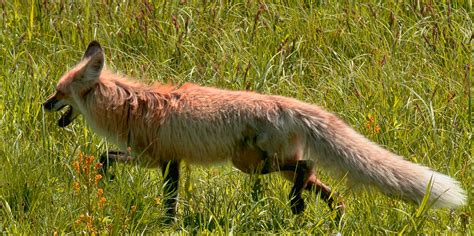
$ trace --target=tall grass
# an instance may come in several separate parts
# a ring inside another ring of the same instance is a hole
[[[187,82],[232,89],[245,89],[294,97],[304,101],[321,105],[336,113],[366,136],[414,162],[421,163],[460,180],[464,188],[470,190],[473,184],[471,147],[472,102],[472,1],[432,1],[315,1],[270,3],[247,1],[230,3],[226,1],[132,2],[124,1],[61,2],[0,0],[1,88],[0,101],[0,231],[11,233],[43,234],[77,232],[98,233],[140,233],[144,232],[217,233],[266,232],[316,234],[340,233],[347,234],[405,234],[472,233],[472,204],[457,210],[426,210],[373,192],[349,193],[343,184],[321,172],[321,178],[346,197],[347,213],[340,223],[334,221],[334,215],[317,196],[305,195],[308,208],[299,217],[291,214],[287,198],[291,185],[275,175],[259,177],[245,175],[228,166],[205,169],[184,165],[180,193],[178,221],[172,225],[164,225],[162,203],[162,180],[157,171],[130,166],[117,166],[112,170],[116,176],[113,182],[95,180],[95,157],[112,145],[91,132],[81,118],[66,130],[56,127],[57,115],[44,114],[40,105],[53,90],[58,78],[76,63],[89,41],[97,39],[106,47],[107,66],[141,80],[180,84]]]

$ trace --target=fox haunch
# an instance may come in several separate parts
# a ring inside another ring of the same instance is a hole
[[[165,180],[165,194],[170,197],[164,202],[168,217],[175,215],[180,162],[205,165],[230,161],[237,168],[246,173],[266,173],[278,172],[294,183],[289,196],[292,212],[298,214],[304,210],[305,204],[301,196],[303,190],[316,191],[332,207],[334,202],[339,210],[345,208],[337,195],[316,177],[314,170],[317,166],[338,177],[345,176],[350,184],[374,187],[387,195],[417,203],[421,203],[426,191],[430,187],[429,203],[434,207],[445,207],[454,208],[465,204],[467,195],[456,180],[423,166],[410,162],[370,141],[354,130],[335,115],[317,106],[286,97],[266,95],[245,91],[232,91],[187,84],[180,87],[158,84],[150,86],[106,70],[103,49],[97,41],[93,41],[89,45],[80,63],[62,76],[56,87],[56,92],[42,105],[46,111],[60,111],[64,106],[68,108],[57,124],[62,127],[69,125],[78,115],[82,115],[90,127],[98,134],[119,146],[124,151],[113,151],[103,154],[101,160],[108,166],[110,162],[128,162],[150,167],[161,167]]]

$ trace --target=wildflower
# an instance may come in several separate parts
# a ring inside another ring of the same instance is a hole
[[[80,185],[79,181],[74,181],[73,184],[73,188],[76,192],[80,192],[81,185]]]
[[[374,132],[377,134],[380,133],[381,129],[379,125],[378,125],[374,128]]]
[[[93,217],[87,214],[86,216],[82,215],[80,215],[84,217],[83,218],[82,222],[86,223],[87,228],[90,232],[94,233],[95,231],[95,229],[93,225]]]
[[[103,177],[101,174],[97,174],[95,177],[95,183],[98,184],[99,182]]]
[[[94,156],[92,155],[88,155],[87,154],[86,159],[85,161],[87,165],[91,165],[92,164],[94,160]]]
[[[131,205],[131,212],[134,213],[135,213],[138,207],[137,205],[133,205],[132,207]]]
[[[79,163],[83,163],[84,158],[84,154],[81,152],[79,154],[79,160],[78,161]]]
[[[369,130],[371,129],[373,124],[374,124],[375,120],[374,116],[373,115],[369,113],[368,115],[367,113],[367,118],[369,118],[369,120],[367,122],[367,129]]]
[[[381,129],[379,125],[376,124],[375,116],[369,113],[368,116],[368,120],[366,125],[367,129],[375,134],[376,134],[380,133]]]
[[[157,198],[154,198],[156,204],[159,205],[161,204],[161,198],[159,197],[155,197]]]
[[[99,198],[103,196],[104,190],[102,188],[98,188],[97,193],[97,195]]]
[[[102,168],[103,164],[101,163],[97,163],[94,168],[96,172],[97,171],[100,170]]]
[[[371,130],[372,128],[372,126],[375,122],[375,117],[371,114],[369,112],[368,117],[369,120],[368,120],[366,125],[368,130]]]
[[[107,201],[105,197],[101,197],[99,201],[99,207],[103,207],[103,204],[104,206]]]
[[[74,222],[79,225],[80,224],[81,224],[84,218],[84,214],[81,214],[77,220]]]
[[[78,173],[79,174],[81,170],[80,167],[80,165],[79,161],[74,161],[73,163],[73,167],[77,174]]]
[[[86,175],[89,175],[90,171],[90,168],[92,163],[94,159],[94,156],[90,155],[86,155],[88,156],[85,156],[83,166],[83,170]]]

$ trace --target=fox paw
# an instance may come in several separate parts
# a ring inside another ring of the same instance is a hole
[[[291,207],[292,213],[296,215],[301,213],[305,210],[305,206],[304,199],[300,197],[296,197],[292,198],[290,202],[291,202]]]

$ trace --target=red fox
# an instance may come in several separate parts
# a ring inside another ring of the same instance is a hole
[[[231,91],[189,84],[178,87],[158,84],[149,86],[114,73],[105,68],[105,56],[101,45],[96,41],[91,41],[80,63],[73,69],[63,75],[56,87],[56,91],[43,105],[45,111],[60,111],[64,107],[68,108],[57,123],[61,128],[69,125],[78,115],[82,115],[89,126],[98,134],[117,144],[123,151],[110,151],[102,156],[101,162],[113,161],[132,162],[148,167],[161,167],[165,180],[165,193],[170,195],[164,203],[167,216],[175,217],[180,161],[204,165],[229,161],[237,168],[246,173],[265,173],[278,172],[294,183],[289,196],[291,210],[295,214],[301,213],[306,207],[301,195],[304,190],[316,191],[330,205],[343,210],[344,206],[335,193],[317,178],[314,171],[315,167],[321,167],[338,176],[345,176],[351,184],[374,187],[387,195],[418,203],[422,201],[426,191],[431,183],[429,202],[435,207],[455,208],[466,204],[466,194],[457,181],[447,176],[420,165],[412,163],[370,141],[354,130],[335,115],[317,106],[286,97],[266,95],[245,91]]]

